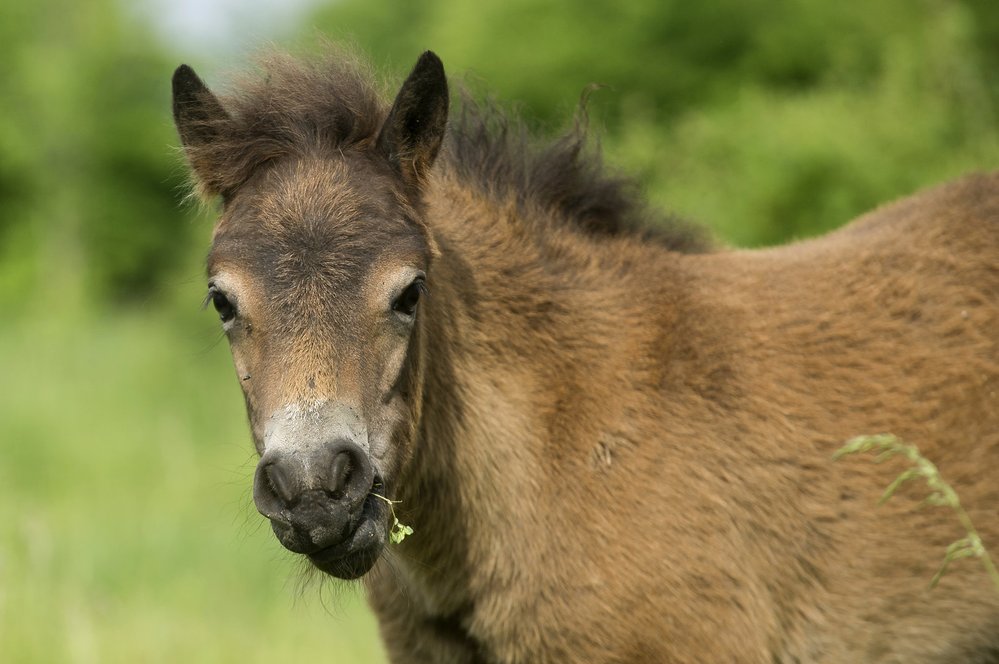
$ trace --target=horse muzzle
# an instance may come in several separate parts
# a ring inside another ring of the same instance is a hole
[[[254,502],[259,512],[270,520],[274,532],[281,544],[291,551],[307,555],[319,569],[339,578],[354,579],[363,575],[374,565],[387,539],[387,504],[376,495],[383,484],[365,451],[350,439],[339,439],[323,445],[310,446],[308,450],[270,449],[262,456],[255,473],[253,490]]]

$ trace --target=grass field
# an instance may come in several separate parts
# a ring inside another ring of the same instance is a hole
[[[320,661],[352,663],[384,661],[374,623],[359,588],[299,587],[300,560],[283,551],[251,504],[250,483],[255,460],[227,350],[208,311],[193,321],[142,310],[103,316],[57,313],[27,316],[0,324],[0,662],[127,663]]]

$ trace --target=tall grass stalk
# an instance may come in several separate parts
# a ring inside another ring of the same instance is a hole
[[[898,475],[888,486],[879,500],[879,504],[886,502],[905,482],[922,478],[932,491],[924,502],[931,505],[951,507],[966,532],[966,536],[950,544],[947,548],[943,562],[929,584],[931,588],[935,587],[953,560],[974,556],[979,559],[999,592],[999,573],[970,518],[960,503],[959,497],[952,487],[942,479],[936,466],[922,455],[915,445],[906,443],[891,434],[857,436],[850,440],[834,454],[834,460],[855,453],[877,452],[876,461],[880,463],[895,456],[904,456],[912,466]]]

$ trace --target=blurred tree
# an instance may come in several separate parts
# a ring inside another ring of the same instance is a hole
[[[970,32],[974,40],[975,54],[979,59],[978,65],[982,67],[983,71],[999,72],[999,7],[994,0],[965,0],[969,13],[969,21],[972,25]],[[991,96],[993,105],[999,105],[999,76],[992,75],[986,82]]]
[[[5,63],[2,83],[7,101],[0,110],[0,274],[0,296],[36,291],[38,281],[58,281],[63,288],[79,283],[102,299],[141,298],[159,286],[172,265],[190,249],[188,226],[177,209],[184,175],[169,146],[175,142],[169,119],[169,61],[141,28],[123,16],[117,3],[107,0],[79,3],[62,0],[40,0],[30,3],[4,3],[0,10],[0,55]]]
[[[472,70],[494,89],[525,103],[531,113],[551,121],[591,81],[610,85],[621,98],[654,107],[663,119],[704,104],[730,101],[746,84],[797,91],[836,81],[869,79],[876,71],[883,38],[887,33],[913,32],[923,20],[907,0],[890,0],[863,8],[846,3],[816,3],[803,0],[714,0],[700,3],[642,0],[625,3],[601,1],[581,5],[565,0],[485,0],[472,4],[449,0],[421,0],[399,7],[386,0],[345,0],[319,10],[313,22],[332,34],[353,39],[398,71],[407,67],[421,49],[433,48],[458,71]]]
[[[568,0],[423,0],[400,7],[388,0],[343,0],[318,11],[313,23],[335,37],[354,39],[382,65],[401,75],[425,47],[439,52],[452,74],[471,70],[499,99],[515,101],[528,117],[547,127],[565,124],[583,87],[594,81],[611,88],[595,96],[592,111],[605,126],[602,139],[609,157],[641,176],[654,200],[687,216],[708,220],[729,239],[744,245],[768,244],[825,231],[880,203],[970,169],[996,167],[999,139],[994,109],[999,100],[999,4],[988,0],[886,0],[876,3],[818,3],[807,0],[717,0],[696,3],[673,0],[573,3]]]
[[[514,105],[533,123],[552,131],[567,123],[582,90],[593,81],[610,87],[594,96],[591,110],[609,158],[640,176],[655,202],[711,224],[740,245],[767,244],[824,231],[879,203],[968,170],[995,167],[999,150],[999,4],[988,0],[883,0],[877,3],[817,3],[806,0],[718,0],[696,3],[668,0],[574,3],[564,0],[416,0],[401,4],[386,0],[341,0],[317,10],[308,28],[355,41],[380,65],[400,77],[425,47],[439,51],[452,74],[470,73],[470,84]],[[169,74],[175,62],[137,21],[129,19],[115,0],[0,3],[0,81],[6,95],[0,111],[0,300],[24,299],[41,282],[80,288],[103,300],[130,300],[157,291],[182,257],[191,255],[194,227],[178,209],[184,176],[169,115]]]

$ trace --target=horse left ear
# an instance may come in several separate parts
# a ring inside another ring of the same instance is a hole
[[[447,82],[442,62],[434,52],[426,51],[421,55],[414,68],[402,86],[382,127],[377,140],[378,149],[384,154],[408,184],[418,186],[423,182],[436,157],[445,134],[449,101]]]
[[[231,119],[218,100],[205,85],[192,68],[182,64],[175,71],[172,80],[173,102],[173,114],[176,126],[187,157],[202,193],[211,196],[226,193],[224,189],[225,180],[221,162],[214,148],[220,133]]]

